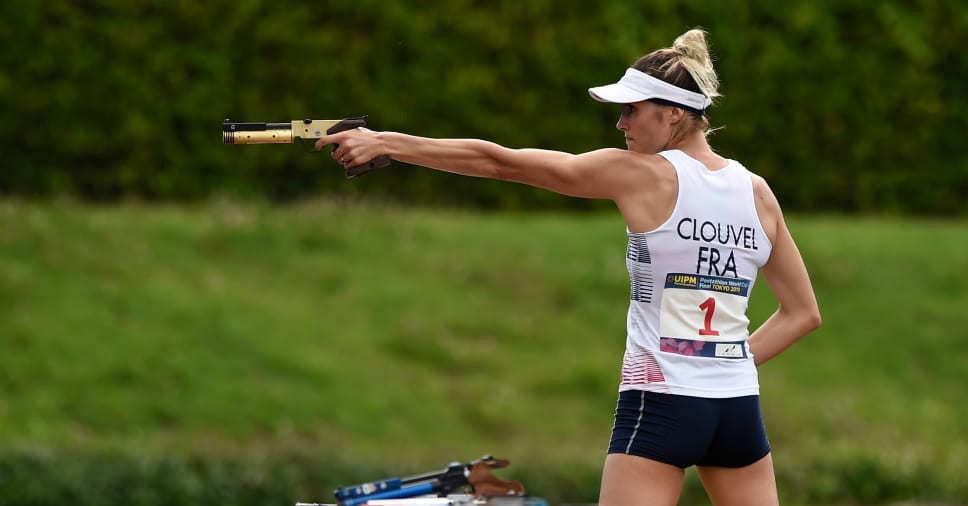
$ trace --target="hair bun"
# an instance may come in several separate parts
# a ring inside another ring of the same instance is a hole
[[[707,32],[697,27],[687,31],[675,39],[671,49],[678,57],[678,63],[689,72],[701,92],[712,99],[720,96],[718,89],[719,83],[707,42]]]
[[[694,60],[705,66],[711,64],[705,30],[697,28],[687,31],[675,39],[672,48],[679,56]]]

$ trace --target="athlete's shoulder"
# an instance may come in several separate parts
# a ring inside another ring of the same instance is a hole
[[[783,213],[779,202],[769,185],[766,179],[762,176],[746,169],[751,179],[755,207],[759,220],[771,243],[775,243],[778,225],[782,224],[783,220]]]
[[[759,202],[761,201],[771,207],[779,207],[779,204],[766,178],[747,169],[746,170],[750,177],[752,183],[754,194]]]
[[[658,164],[667,159],[658,154],[649,154],[632,151],[627,149],[613,148],[601,148],[584,153],[583,156],[587,156],[605,159],[626,160],[635,160],[644,163]]]
[[[646,154],[618,148],[603,148],[578,155],[584,162],[591,164],[601,169],[617,170],[624,173],[629,173],[647,177],[669,174],[673,166],[669,160],[658,154]]]
[[[730,163],[742,169],[749,177],[755,194],[757,199],[770,197],[773,198],[773,193],[766,179],[746,166],[742,163],[734,159],[730,159]]]

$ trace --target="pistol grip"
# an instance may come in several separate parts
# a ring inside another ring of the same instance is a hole
[[[388,165],[391,163],[391,159],[387,155],[382,155],[366,163],[347,168],[346,173],[347,178],[353,178],[367,173],[371,171]]]
[[[351,178],[359,176],[367,173],[378,168],[385,167],[391,163],[391,159],[388,156],[382,155],[365,163],[346,168],[346,177]],[[327,129],[327,134],[331,134],[343,131],[366,126],[368,116],[365,115],[360,117],[344,119],[335,125]],[[333,149],[338,148],[338,144],[334,144]]]

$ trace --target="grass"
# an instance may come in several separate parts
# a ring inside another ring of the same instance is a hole
[[[106,208],[60,201],[45,205],[0,200],[0,448],[39,447],[55,451],[136,451],[145,455],[194,454],[232,455],[300,448],[348,462],[382,463],[401,472],[419,472],[489,453],[510,458],[515,469],[540,485],[546,474],[592,476],[575,485],[581,500],[594,499],[597,474],[607,444],[624,341],[627,298],[624,225],[617,213],[584,215],[479,213],[321,200],[283,208],[224,200],[193,206],[125,204]],[[968,222],[848,217],[787,217],[812,275],[824,316],[825,327],[761,369],[763,406],[782,489],[788,497],[828,501],[878,496],[879,478],[910,483],[915,497],[966,499],[959,479],[966,475],[968,399],[965,388],[968,288]],[[764,283],[757,284],[750,312],[755,326],[776,308]]]

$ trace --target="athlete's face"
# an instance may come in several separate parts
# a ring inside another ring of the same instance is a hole
[[[666,149],[673,133],[669,113],[670,108],[646,101],[629,104],[623,104],[622,114],[616,126],[624,134],[628,150],[648,154],[654,154]]]

